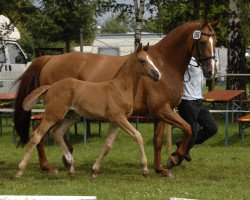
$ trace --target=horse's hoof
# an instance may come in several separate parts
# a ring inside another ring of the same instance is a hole
[[[62,159],[62,161],[65,167],[68,168],[70,167],[70,164],[67,160],[63,154]]]
[[[176,166],[178,165],[173,161],[172,157],[169,157],[167,160],[167,169],[171,169]]]
[[[155,172],[158,173],[159,173],[164,177],[168,176],[169,171],[164,168],[161,166],[159,168],[155,168]]]
[[[163,177],[169,176],[168,175],[169,171],[165,169],[162,169],[164,170],[160,170],[162,171],[160,172]]]
[[[170,171],[168,171],[168,173],[166,175],[167,178],[174,178],[174,174]]]
[[[49,173],[56,174],[58,173],[58,169],[57,168],[53,166],[48,164],[47,162],[46,164],[40,165],[41,170]]]

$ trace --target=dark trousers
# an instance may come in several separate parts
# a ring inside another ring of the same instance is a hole
[[[193,100],[195,101],[189,100],[185,100],[183,99],[179,105],[178,107],[178,111],[181,117],[191,126],[192,130],[192,136],[188,144],[187,148],[187,152],[189,152],[192,147],[196,144],[200,144],[202,143],[212,136],[217,133],[218,129],[218,127],[212,115],[209,111],[207,107],[203,104],[202,100]]]

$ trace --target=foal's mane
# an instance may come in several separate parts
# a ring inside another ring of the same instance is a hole
[[[130,57],[134,55],[136,53],[134,52],[130,54],[129,55],[129,56],[125,61],[123,64],[118,70],[112,79],[115,79],[118,75],[119,73],[127,63],[130,59]]]

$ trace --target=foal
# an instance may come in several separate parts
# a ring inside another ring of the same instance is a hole
[[[133,102],[138,85],[139,79],[142,75],[146,75],[155,81],[159,81],[162,76],[146,52],[148,45],[142,49],[142,44],[140,44],[137,50],[132,54],[128,58],[112,80],[99,83],[86,82],[71,78],[67,78],[53,84],[39,87],[30,93],[25,99],[23,103],[24,110],[29,111],[39,98],[43,95],[45,104],[45,113],[40,125],[34,132],[30,141],[28,149],[23,159],[20,163],[16,177],[21,177],[25,169],[34,149],[44,135],[50,130],[54,138],[62,150],[65,157],[70,165],[70,175],[75,175],[74,160],[72,155],[64,141],[63,136],[65,132],[77,119],[77,114],[83,117],[94,120],[108,120],[110,123],[105,145],[99,157],[92,168],[92,177],[96,178],[101,162],[111,147],[120,127],[127,132],[135,139],[139,146],[140,150],[143,176],[147,176],[148,172],[147,165],[147,159],[144,150],[142,135],[128,122],[127,118],[132,114],[133,108]]]

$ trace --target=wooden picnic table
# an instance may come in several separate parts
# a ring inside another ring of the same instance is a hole
[[[240,99],[242,94],[246,91],[244,90],[212,90],[205,94],[204,95],[204,101],[209,103],[212,104],[218,103],[221,104],[225,105],[225,110],[221,110],[222,113],[225,113],[225,146],[228,146],[228,113],[231,111],[236,111],[238,110],[233,110],[229,108],[230,103],[231,103],[236,99]]]

